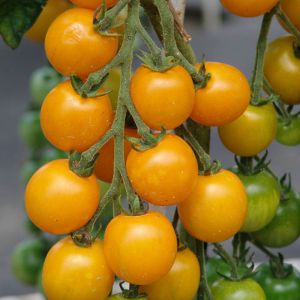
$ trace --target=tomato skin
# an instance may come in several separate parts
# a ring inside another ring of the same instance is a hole
[[[153,129],[159,130],[163,127],[166,129],[173,129],[179,126],[185,121],[186,121],[192,112],[195,101],[195,91],[192,79],[187,71],[181,66],[178,65],[166,71],[162,72],[154,71],[144,66],[140,66],[136,71],[132,78],[130,88],[132,100],[138,112],[146,124]]]
[[[282,9],[292,22],[296,27],[299,31],[300,29],[300,21],[299,17],[300,11],[300,2],[297,0],[280,0],[280,4]],[[283,26],[284,28],[286,27],[284,26]]]
[[[62,76],[53,69],[52,67],[48,66],[43,66],[43,67],[36,69],[31,75],[29,84],[30,94],[32,98],[32,102],[31,102],[34,108],[39,109],[48,93],[60,82],[62,81]]]
[[[221,279],[214,284],[212,288],[212,294],[215,300],[265,300],[267,299],[263,290],[258,283],[251,279],[246,279],[239,281],[232,281]]]
[[[43,43],[45,39],[46,34],[49,27],[56,17],[71,7],[69,2],[65,0],[48,0],[46,4],[41,13],[31,28],[27,31],[25,35],[31,40],[38,43]]]
[[[267,300],[298,300],[300,292],[300,275],[299,271],[294,268],[292,273],[288,277],[284,278],[276,278],[273,274],[268,263],[264,263],[258,267],[256,271],[258,271],[254,275],[254,279],[259,283],[264,290],[267,298]]]
[[[40,270],[42,268],[43,262],[48,250],[48,246],[43,241],[39,240],[28,240],[18,244],[15,248],[12,254],[11,259],[11,263],[12,271],[16,277],[19,281],[25,284],[34,285],[37,281]]]
[[[85,299],[92,300],[106,300],[112,288],[114,280],[114,275],[106,263],[103,251],[103,242],[96,240],[91,247],[80,247],[75,244],[70,237],[66,237],[55,244],[49,251],[44,264],[42,278],[43,288],[48,300],[81,300]]]
[[[290,198],[283,200],[281,200],[275,216],[270,223],[259,231],[253,233],[252,236],[258,241],[265,246],[275,248],[279,248],[287,246],[291,244],[298,239],[300,232],[299,220],[300,212],[300,208],[299,204],[294,195],[290,194]]]
[[[186,248],[186,249],[177,252],[176,258],[174,263],[170,271],[160,280],[150,285],[141,287],[141,291],[147,293],[147,300],[193,300],[197,292],[200,282],[200,268],[198,260],[196,256],[190,249]]]
[[[117,52],[118,48],[118,37],[104,36],[97,33],[93,28],[93,11],[88,9],[78,8],[73,8],[60,15],[51,25],[47,33],[45,41],[45,47],[47,58],[56,70],[65,76],[70,76],[71,74],[75,74],[84,79],[91,73],[101,68],[109,62],[110,62]]]
[[[257,0],[246,0],[242,1],[238,0],[220,0],[220,1],[225,8],[232,13],[241,17],[256,17],[264,14],[271,10],[278,2],[280,0],[263,0],[265,1]]]
[[[43,134],[40,124],[40,119],[39,112],[35,111],[28,111],[23,114],[23,115],[20,121],[19,128],[19,132],[23,142],[31,149],[33,150],[37,150],[41,148],[47,144],[47,142]]]
[[[226,170],[222,170],[215,175],[199,176],[197,184],[190,197],[185,201],[178,205],[178,210],[181,222],[187,231],[193,236],[200,240],[207,242],[221,242],[226,240],[239,231],[245,220],[247,209],[247,197],[244,186],[238,177],[232,172]],[[226,218],[223,216],[226,211]]]
[[[106,132],[110,128],[113,118],[113,113],[109,97],[106,95],[94,98],[83,98],[74,91],[70,81],[65,81],[56,86],[46,97],[41,109],[41,126],[44,134],[51,144],[64,151],[76,150],[82,152],[86,150],[98,141]]]
[[[174,263],[177,251],[177,244],[176,235],[170,222],[165,216],[158,212],[150,211],[142,215],[132,216],[120,215],[114,218],[108,225],[105,232],[104,241],[104,253],[109,266],[118,277],[133,284],[142,285],[147,285],[159,280],[168,273]]]
[[[61,159],[50,162],[42,167],[32,176],[27,185],[25,195],[25,204],[27,213],[32,222],[44,231],[55,234],[66,234],[74,231],[85,225],[93,215],[97,208],[99,203],[100,190],[95,176],[93,175],[87,178],[79,177],[69,169],[68,163],[68,159]]]
[[[249,105],[246,111],[236,120],[228,124],[218,128],[218,132],[222,142],[227,149],[237,155],[247,157],[256,155],[266,149],[272,142],[276,135],[277,123],[277,117],[276,112],[272,104],[271,103],[261,106],[255,106]]]
[[[286,104],[294,105],[296,104],[300,104],[300,87],[298,83],[300,80],[300,59],[295,56],[294,50],[293,46],[296,41],[294,37],[290,36],[285,36],[276,39],[269,44],[266,52],[264,69],[264,73],[267,79],[272,86],[275,92],[281,96],[281,100]]]
[[[171,134],[166,134],[159,144],[152,148],[143,152],[139,152],[133,149],[129,152],[126,165],[128,175],[132,185],[137,194],[144,200],[153,204],[163,206],[176,204],[181,202],[188,198],[197,180],[198,174],[198,167],[197,160],[192,150],[188,144],[178,136]]]
[[[241,231],[246,232],[252,232],[257,231],[261,229],[271,222],[276,213],[280,200],[280,188],[279,184],[275,178],[268,172],[264,170],[257,174],[253,175],[246,175],[238,174],[246,189],[248,197],[248,210],[246,219],[241,230]]]
[[[114,139],[110,139],[100,150],[99,152],[99,156],[96,163],[95,168],[95,174],[97,178],[103,181],[110,183],[112,182],[113,175],[114,161]],[[124,143],[124,152],[125,162],[132,148],[131,143],[127,140],[125,138]],[[138,130],[129,128],[125,128],[125,136],[134,137],[138,137],[137,131]]]
[[[71,2],[77,6],[80,7],[91,9],[93,9],[93,10],[101,6],[102,4],[102,0],[70,0],[70,2]],[[106,0],[107,9],[115,5],[118,1],[119,0]]]
[[[217,62],[205,62],[206,72],[211,74],[211,78],[208,82],[205,88],[197,90],[195,103],[191,117],[193,120],[203,125],[210,126],[220,126],[231,122],[238,118],[246,109],[249,105],[251,93],[248,81],[245,75],[238,69],[230,65]],[[196,66],[199,71],[200,66],[199,64]]]

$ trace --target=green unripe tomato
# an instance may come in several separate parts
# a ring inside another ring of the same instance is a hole
[[[283,120],[279,120],[278,123],[277,129],[276,140],[281,144],[289,146],[295,146],[300,144],[300,117],[296,116],[293,116],[290,123],[286,124]]]
[[[44,66],[34,71],[31,76],[29,85],[31,97],[32,97],[32,104],[34,108],[39,109],[41,106],[46,96],[58,83],[62,81],[63,77],[51,67],[49,66]]]

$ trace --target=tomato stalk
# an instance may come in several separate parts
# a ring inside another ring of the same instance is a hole
[[[251,85],[252,89],[251,104],[254,105],[258,105],[261,103],[260,94],[263,88],[264,70],[263,71],[264,66],[264,62],[265,54],[267,46],[267,39],[271,24],[274,15],[277,9],[273,9],[272,11],[264,15],[261,27],[258,41],[257,46],[255,64],[252,80],[252,84]]]

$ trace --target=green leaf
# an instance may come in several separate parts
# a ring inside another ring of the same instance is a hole
[[[41,12],[47,0],[0,0],[0,34],[6,43],[13,49],[17,48],[19,45],[23,36],[29,29],[33,24]]]

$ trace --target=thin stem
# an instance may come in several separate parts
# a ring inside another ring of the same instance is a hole
[[[273,17],[275,13],[275,9],[264,15],[262,23],[259,37],[257,45],[255,65],[253,73],[252,84],[252,90],[251,105],[258,105],[260,102],[260,94],[263,87],[264,69],[264,63],[265,53],[267,46],[267,39],[271,24]]]
[[[238,264],[246,264],[246,259],[247,249],[246,244],[247,246],[248,236],[243,233],[238,233],[234,236],[233,240],[232,245],[233,243],[233,256],[236,260]]]

